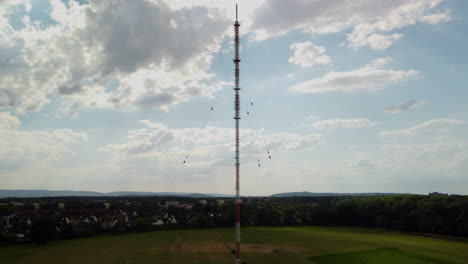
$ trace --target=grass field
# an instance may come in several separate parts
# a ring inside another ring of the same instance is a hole
[[[243,260],[249,264],[254,263],[359,264],[417,264],[468,263],[468,243],[431,238],[373,229],[357,228],[289,227],[282,228],[253,227],[242,229],[241,238],[243,242],[241,251]],[[229,228],[215,229],[173,230],[142,233],[131,233],[63,241],[56,241],[44,246],[38,246],[30,244],[0,247],[0,264],[29,264],[56,263],[67,264],[90,263],[110,264],[177,263],[204,263],[234,263],[231,252],[233,237],[233,229]]]

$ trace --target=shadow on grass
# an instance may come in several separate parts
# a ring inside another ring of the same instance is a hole
[[[318,264],[394,264],[456,264],[453,262],[447,261],[403,250],[395,248],[381,248],[377,249],[345,253],[321,255],[308,258]]]

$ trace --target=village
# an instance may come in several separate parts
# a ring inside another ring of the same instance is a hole
[[[147,231],[153,229],[162,229],[203,225],[207,223],[220,224],[227,221],[226,205],[233,202],[232,200],[218,199],[205,199],[187,198],[176,200],[161,198],[119,198],[103,199],[83,198],[65,198],[8,199],[0,200],[0,233],[2,242],[21,242],[34,240],[33,226],[39,219],[47,221],[55,228],[54,239],[64,239],[88,236],[98,233],[119,233],[129,231]]]
[[[132,232],[143,232],[172,229],[183,230],[210,228],[235,227],[234,197],[179,197],[145,196],[83,197],[75,197],[5,198],[0,199],[0,244],[28,243],[43,244],[53,240],[72,239],[93,236],[111,235]],[[345,196],[293,196],[289,197],[273,196],[254,196],[242,197],[240,204],[243,212],[239,223],[244,227],[267,226],[350,226],[375,227],[399,230],[405,232],[415,232],[454,236],[466,236],[468,232],[465,215],[467,202],[466,196],[444,194],[435,192],[424,195],[401,194]],[[438,218],[430,217],[439,214]]]

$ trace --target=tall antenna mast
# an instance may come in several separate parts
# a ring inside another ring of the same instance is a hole
[[[240,255],[240,176],[239,143],[239,125],[240,117],[239,110],[240,112],[239,77],[239,65],[240,61],[239,54],[239,27],[240,25],[238,21],[238,9],[236,3],[236,20],[234,24],[235,36],[235,56],[234,60],[235,68],[235,84],[234,88],[235,94],[235,101],[234,105],[235,109],[235,124],[236,132],[235,130],[236,157],[235,155],[236,163],[235,165],[236,169],[236,191],[235,208],[236,214],[235,229],[236,249],[236,253],[235,264],[241,264]]]

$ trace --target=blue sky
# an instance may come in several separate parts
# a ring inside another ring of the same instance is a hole
[[[233,51],[233,31],[234,1],[159,1],[155,0],[117,1],[8,0],[0,2],[0,180],[4,189],[54,189],[112,191],[164,191],[234,193]],[[466,33],[468,2],[460,0],[433,0],[361,1],[351,4],[346,1],[249,1],[239,1],[241,32],[241,194],[260,195],[293,191],[334,192],[402,192],[425,193],[433,191],[468,194],[468,108],[467,103],[468,38]],[[187,163],[181,164],[187,154]]]

